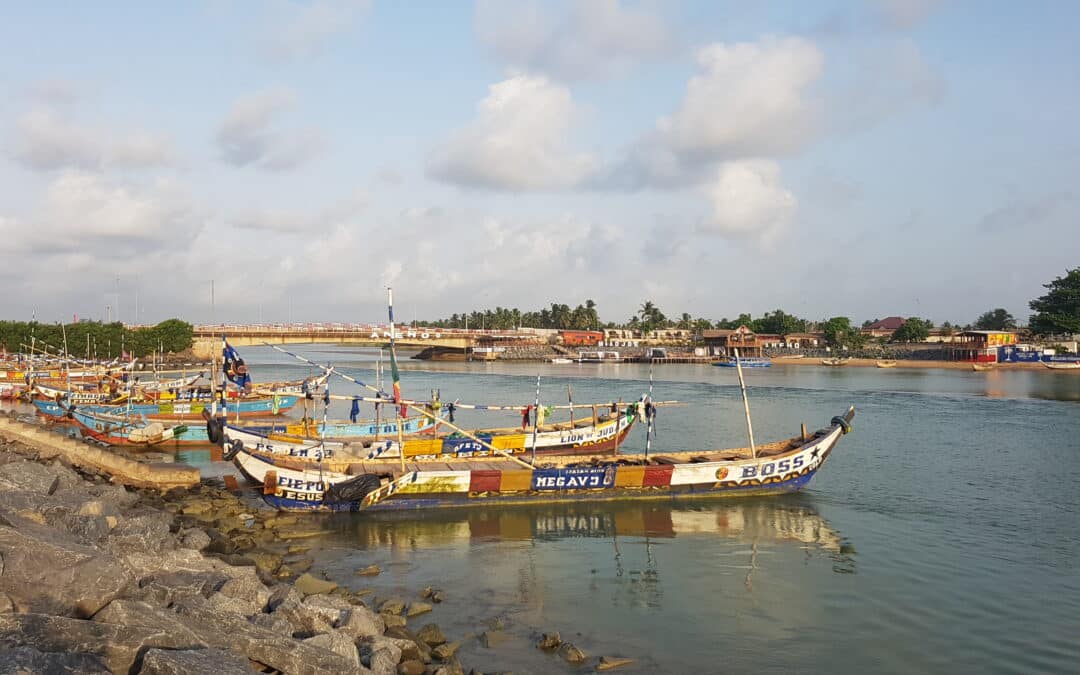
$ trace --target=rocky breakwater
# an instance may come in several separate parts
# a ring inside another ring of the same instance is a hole
[[[205,486],[161,492],[125,488],[100,475],[80,473],[59,458],[42,458],[35,447],[0,439],[0,672],[161,673],[372,673],[391,675],[401,672],[462,673],[454,654],[433,654],[430,644],[401,625],[388,631],[384,616],[365,607],[362,597],[309,574],[295,575],[305,563],[301,542],[305,534],[290,517],[257,510],[226,491]]]

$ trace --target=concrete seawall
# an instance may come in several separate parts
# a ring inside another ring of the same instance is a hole
[[[61,457],[71,464],[85,470],[110,475],[114,482],[128,486],[166,490],[178,487],[192,487],[199,484],[201,476],[198,468],[172,464],[140,462],[51,432],[42,427],[0,416],[0,436],[13,441],[19,441],[36,449],[42,457]]]

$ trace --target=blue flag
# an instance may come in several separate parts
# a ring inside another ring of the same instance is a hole
[[[224,370],[227,378],[241,389],[248,389],[250,386],[251,378],[244,360],[240,357],[238,353],[227,341],[223,335],[223,354]]]

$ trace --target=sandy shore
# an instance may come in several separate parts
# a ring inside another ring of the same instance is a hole
[[[934,360],[897,360],[894,369],[934,369],[972,371],[972,364],[968,362],[957,362]],[[1080,375],[1080,369],[1074,370],[1055,370],[1047,368],[1040,363],[1004,363],[995,365],[994,371],[1030,371],[1059,374],[1064,373]],[[822,358],[801,358],[775,357],[770,360],[776,365],[816,366],[823,367]],[[852,358],[845,363],[844,367],[876,367],[877,359]]]

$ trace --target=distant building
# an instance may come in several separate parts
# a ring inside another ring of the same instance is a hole
[[[778,334],[771,334],[764,333],[760,334],[757,334],[757,344],[763,348],[776,348],[783,347],[785,343],[784,337]]]
[[[907,322],[905,318],[897,316],[892,316],[876,321],[861,329],[862,334],[872,337],[890,337],[901,327]]]
[[[822,343],[824,338],[822,334],[804,333],[790,333],[784,336],[787,347],[795,349],[811,349],[816,348]]]
[[[762,357],[762,348],[758,341],[758,336],[745,326],[740,326],[736,329],[715,329],[702,331],[702,338],[711,355],[722,356],[734,356],[734,349],[738,349],[740,357]]]
[[[957,361],[984,362],[998,362],[998,348],[1017,344],[1017,333],[1009,331],[991,331],[971,330],[960,332],[954,335],[952,341],[944,348],[948,359]]]
[[[567,346],[597,346],[603,341],[605,336],[603,332],[599,331],[571,330],[559,330],[559,337],[562,343]]]

